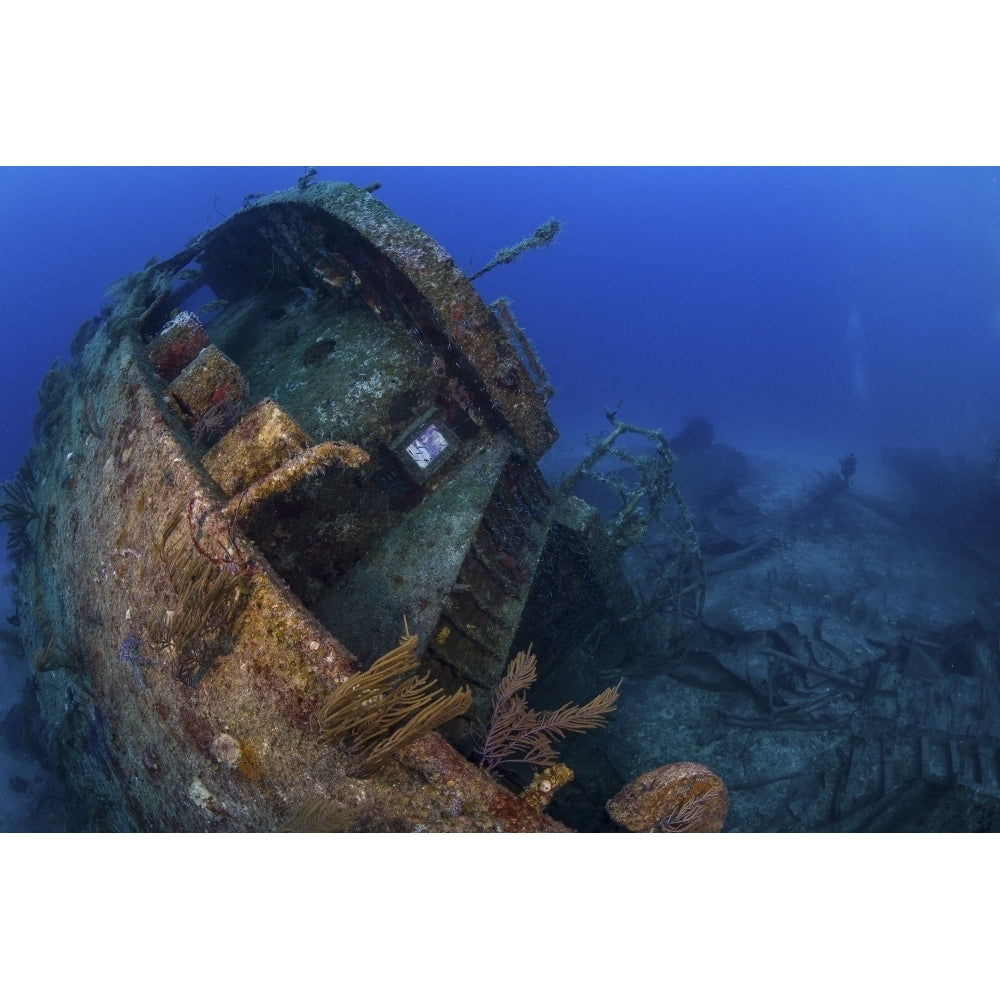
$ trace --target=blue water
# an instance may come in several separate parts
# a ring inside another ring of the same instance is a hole
[[[622,418],[674,432],[687,417],[703,414],[714,423],[719,438],[742,447],[799,445],[841,451],[885,444],[930,445],[946,451],[982,451],[1000,431],[1000,396],[994,391],[1000,371],[1000,172],[991,169],[697,168],[324,168],[316,179],[384,184],[377,196],[437,239],[469,273],[553,215],[564,222],[558,241],[476,281],[484,300],[507,294],[558,389],[550,407],[567,447],[601,426],[603,410],[625,396]],[[68,343],[80,323],[100,309],[104,288],[154,255],[169,256],[195,234],[241,206],[244,196],[292,186],[301,169],[287,168],[7,169],[0,171],[0,301],[3,347],[0,479],[11,477],[30,441],[38,381],[56,356],[68,360]]]
[[[485,302],[506,294],[557,388],[549,409],[563,435],[555,453],[571,453],[605,426],[603,412],[623,398],[621,418],[674,433],[688,417],[703,415],[714,424],[717,440],[757,453],[803,452],[812,455],[871,454],[882,445],[926,446],[983,460],[1000,436],[1000,171],[991,169],[807,168],[548,169],[320,167],[317,179],[383,184],[376,197],[432,235],[469,274],[554,215],[564,224],[556,242],[476,280]],[[37,385],[55,358],[69,359],[70,341],[81,322],[100,311],[106,286],[156,255],[167,256],[241,206],[245,195],[294,186],[302,168],[0,169],[0,338],[4,361],[0,374],[0,481],[13,476],[31,440]],[[9,593],[3,592],[0,610],[9,615]]]

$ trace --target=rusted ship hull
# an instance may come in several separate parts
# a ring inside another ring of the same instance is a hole
[[[443,690],[467,684],[480,711],[509,657],[556,514],[535,462],[554,439],[543,375],[440,247],[365,192],[347,185],[321,185],[265,198],[199,238],[168,262],[154,262],[117,286],[111,306],[73,341],[73,365],[53,367],[42,386],[36,439],[22,474],[32,514],[25,517],[18,558],[18,611],[50,748],[90,810],[89,828],[132,830],[563,830],[543,809],[553,788],[516,795],[464,756],[436,731],[404,745],[373,775],[359,779],[344,746],[318,739],[317,710],[341,682],[397,643],[405,627],[421,634],[421,655]],[[204,326],[188,305],[209,286],[218,297]]]

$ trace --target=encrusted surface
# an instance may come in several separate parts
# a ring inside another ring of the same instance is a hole
[[[43,388],[39,436],[32,451],[39,514],[32,551],[21,567],[18,597],[25,642],[36,661],[36,688],[50,741],[76,789],[92,804],[91,828],[133,830],[269,830],[313,826],[357,830],[561,830],[562,826],[499,785],[432,732],[406,747],[369,779],[349,778],[344,747],[321,745],[315,730],[315,711],[332,689],[362,663],[303,606],[240,526],[239,491],[274,479],[289,463],[302,462],[308,437],[274,408],[262,407],[253,439],[263,447],[240,469],[232,443],[219,447],[211,464],[224,490],[205,472],[191,427],[212,405],[244,396],[244,373],[214,345],[204,349],[168,383],[154,373],[141,340],[163,327],[168,284],[139,277],[123,285],[130,295],[80,350],[72,373],[57,367]],[[410,252],[400,242],[395,252],[455,283],[457,271],[430,241],[396,219],[397,232],[414,237]],[[369,458],[356,445],[323,440],[307,483],[322,484],[328,465],[355,470]],[[384,422],[412,420],[392,392],[364,397],[367,376],[356,371],[345,395],[362,412],[377,397],[376,416]],[[422,364],[432,390],[437,383],[433,361],[406,347],[404,362]],[[309,364],[322,364],[341,347],[334,336],[309,355]],[[365,305],[385,333],[385,308],[375,290]],[[392,350],[388,343],[377,379],[392,381]],[[359,217],[377,237],[379,209]],[[273,482],[278,495],[300,478]],[[349,545],[350,525],[341,518],[338,528]],[[540,448],[543,437],[532,431],[531,447]],[[323,280],[340,281],[333,265]],[[378,408],[395,404],[397,417]]]
[[[241,418],[237,426],[226,433],[203,458],[202,464],[226,495],[231,497],[253,482],[272,472],[284,462],[301,453],[313,443],[307,434],[271,399],[264,399]]]

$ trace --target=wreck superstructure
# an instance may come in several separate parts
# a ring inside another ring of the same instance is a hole
[[[557,436],[545,404],[551,391],[538,359],[503,301],[487,308],[443,248],[361,188],[334,183],[303,186],[258,200],[195,239],[182,251],[116,283],[110,307],[74,338],[72,366],[52,368],[43,385],[36,440],[22,474],[34,510],[26,519],[18,576],[18,611],[49,738],[76,788],[93,803],[95,829],[272,830],[307,815],[330,829],[562,830],[542,809],[553,789],[517,796],[466,759],[470,723],[486,706],[507,661],[535,624],[577,612],[624,619],[630,592],[606,556],[597,512],[549,490],[536,463]],[[473,709],[441,735],[431,731],[403,748],[373,777],[353,778],[343,748],[316,739],[316,708],[349,676],[395,646],[404,632],[420,636],[421,663],[443,692],[469,688]],[[580,571],[567,590],[537,587],[539,569],[568,563]]]

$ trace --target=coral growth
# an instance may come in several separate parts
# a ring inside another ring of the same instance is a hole
[[[397,647],[376,660],[370,669],[351,678],[338,688],[321,708],[318,720],[324,742],[345,740],[354,762],[349,773],[359,777],[369,777],[397,750],[468,710],[471,704],[471,693],[467,687],[447,696],[428,675],[415,676],[419,662],[415,653],[418,637],[407,633]]]
[[[30,522],[39,518],[39,510],[35,497],[37,486],[33,468],[28,459],[19,469],[12,481],[4,483],[2,487],[3,501],[0,505],[0,520],[8,524],[7,548],[12,560],[16,564],[24,560],[31,547],[31,540],[29,528]]]
[[[135,635],[130,633],[125,637],[118,651],[118,661],[128,669],[131,682],[137,690],[143,690],[146,686],[142,673],[144,667],[152,666],[152,661],[141,655],[139,638]]]
[[[482,735],[480,754],[480,766],[493,773],[501,764],[525,764],[546,767],[557,763],[557,754],[552,745],[552,740],[563,738],[568,732],[582,732],[604,725],[606,715],[614,710],[620,684],[607,689],[583,706],[568,703],[557,710],[538,712],[528,707],[525,692],[537,678],[536,659],[530,648],[526,651],[519,652],[511,662],[494,696],[491,718]]]
[[[209,341],[197,316],[190,312],[181,312],[167,323],[157,336],[150,343],[147,349],[150,360],[157,372],[167,381],[173,381],[189,363],[193,361],[203,349],[209,345]]]
[[[535,774],[530,784],[521,792],[519,799],[537,812],[544,810],[551,802],[556,792],[574,779],[574,772],[566,765],[562,763],[556,763]]]
[[[305,801],[289,815],[279,828],[278,832],[301,833],[328,833],[349,831],[358,819],[359,811],[355,808],[346,807],[321,797],[316,796]]]
[[[235,425],[246,411],[245,405],[239,400],[232,400],[227,393],[223,391],[221,399],[211,405],[204,411],[191,428],[192,435],[196,444],[206,445],[222,436]]]
[[[155,645],[172,650],[175,658],[175,672],[179,679],[191,685],[197,684],[220,653],[231,643],[232,633],[247,590],[245,575],[230,571],[238,565],[214,558],[202,548],[195,536],[189,508],[189,537],[182,532],[174,534],[183,517],[179,511],[168,521],[156,550],[165,565],[174,594],[173,607],[166,612],[161,620],[150,622],[150,635]]]
[[[353,444],[341,441],[327,441],[308,449],[288,460],[274,470],[253,483],[229,502],[224,509],[224,514],[233,521],[246,515],[250,509],[274,494],[286,491],[299,481],[316,474],[335,461],[351,468],[358,468],[369,460],[367,452]]]
[[[617,824],[632,832],[718,832],[722,827],[728,807],[728,793],[722,780],[705,766],[691,762],[681,762],[667,765],[641,775],[618,792],[606,805],[607,812]]]
[[[511,263],[527,250],[532,248],[552,244],[561,229],[561,223],[558,219],[552,218],[545,223],[538,227],[533,234],[513,246],[500,249],[489,262],[470,276],[469,281],[474,280],[491,270],[503,264]]]

